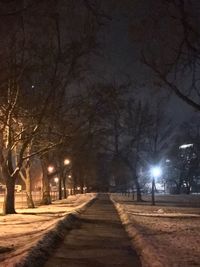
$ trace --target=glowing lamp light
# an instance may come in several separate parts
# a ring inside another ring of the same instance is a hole
[[[64,165],[69,165],[70,164],[70,160],[69,159],[65,159],[64,161]]]
[[[155,205],[155,188],[156,190],[155,186],[155,182],[156,178],[160,177],[162,173],[162,171],[160,167],[158,166],[152,166],[150,170],[152,178],[152,205]]]
[[[59,179],[58,177],[55,177],[54,180],[56,183],[60,180]]]
[[[48,166],[47,170],[48,170],[49,173],[53,173],[54,171],[54,166]]]
[[[151,175],[155,178],[157,178],[161,176],[162,172],[161,168],[157,166],[156,167],[152,167],[150,171],[151,171]]]

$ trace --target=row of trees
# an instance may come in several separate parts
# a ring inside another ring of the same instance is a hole
[[[109,187],[111,181],[118,190],[125,191],[130,188],[137,191],[137,200],[141,200],[141,192],[151,180],[150,170],[151,166],[160,165],[163,169],[162,181],[170,192],[179,193],[183,192],[188,193],[198,191],[199,181],[199,131],[198,116],[195,116],[191,121],[178,126],[165,114],[167,101],[162,97],[156,98],[154,102],[151,99],[151,103],[142,101],[136,96],[135,86],[130,83],[124,83],[120,84],[115,83],[111,84],[98,84],[89,89],[88,100],[96,114],[92,129],[96,129],[96,139],[93,137],[93,146],[96,143],[95,151],[104,155],[104,160],[109,167],[107,171],[107,180],[102,179],[102,187]],[[182,148],[181,146],[188,143],[193,145],[187,149]]]
[[[43,204],[50,204],[48,165],[52,162],[58,166],[60,180],[65,187],[66,173],[60,165],[64,158],[69,157],[72,163],[72,173],[74,188],[79,184],[81,188],[85,186],[101,190],[107,190],[111,179],[120,188],[125,189],[131,186],[137,189],[137,200],[141,200],[141,181],[141,170],[148,169],[150,165],[157,163],[163,158],[169,155],[171,148],[169,141],[173,135],[173,125],[163,114],[161,98],[150,105],[148,100],[140,100],[135,84],[125,81],[106,82],[90,84],[85,83],[86,72],[89,68],[91,55],[97,52],[99,47],[98,33],[109,18],[102,9],[100,1],[48,1],[21,0],[0,3],[1,11],[0,15],[1,25],[5,25],[0,30],[0,37],[2,41],[0,47],[1,72],[0,77],[0,164],[6,187],[4,214],[14,213],[14,190],[16,179],[21,177],[25,183],[29,206],[33,206],[31,194],[31,177],[30,172],[33,159],[39,159],[43,172]],[[178,78],[177,68],[188,63],[189,58],[184,58],[185,50],[198,49],[198,38],[197,29],[191,23],[186,11],[185,1],[161,1],[160,10],[174,12],[180,21],[180,26],[188,31],[180,31],[181,35],[173,34],[181,38],[173,40],[169,46],[161,46],[161,41],[158,51],[165,55],[162,49],[172,47],[180,40],[184,40],[178,51],[179,57],[167,52],[167,58],[152,53],[145,46],[142,54],[144,63],[151,67],[163,82],[161,86],[166,85],[185,101],[194,106],[199,106],[186,98],[186,94],[181,95],[176,85],[168,80],[175,72]],[[164,60],[165,64],[160,68],[160,61],[155,61],[158,57]],[[162,67],[169,66],[167,59],[173,60],[170,69]],[[195,62],[194,68],[198,63],[193,54],[188,53]],[[193,83],[197,95],[197,82]],[[172,9],[163,8],[169,4]],[[190,42],[193,37],[195,46]],[[146,41],[143,34],[141,41]],[[155,4],[153,12],[158,8]],[[167,26],[170,21],[166,20]]]
[[[167,88],[167,92],[173,93],[187,105],[198,111],[200,110],[199,99],[199,68],[200,36],[199,27],[200,23],[199,18],[199,4],[197,1],[179,0],[164,0],[157,2],[153,1],[137,0],[132,1],[126,0],[123,4],[119,3],[120,8],[123,9],[129,19],[129,28],[130,38],[135,45],[135,47],[140,53],[141,62],[150,69],[150,75],[146,75],[145,79],[141,82],[143,86],[146,81],[145,87],[155,87],[160,91]],[[169,135],[173,135],[170,124],[165,122],[158,132],[158,124],[155,119],[154,126],[153,137],[150,142],[153,144],[153,149],[150,155],[151,161],[157,164],[162,160],[163,156],[172,158],[170,165],[165,169],[172,169],[167,180],[177,187],[177,193],[184,189],[189,193],[195,180],[197,186],[198,174],[198,141],[198,136],[194,142],[193,136],[182,136],[177,139],[172,139],[169,145]],[[190,155],[180,157],[180,151],[178,147],[184,142],[194,143],[195,148],[193,152],[186,151]],[[187,127],[195,133],[194,129],[191,125]],[[160,149],[162,140],[164,147]],[[165,148],[168,146],[168,154]],[[179,109],[183,109],[182,104]],[[159,146],[158,138],[161,142]]]
[[[31,179],[30,170],[35,158],[39,158],[42,165],[43,175],[43,204],[51,204],[49,181],[56,174],[59,178],[59,189],[63,188],[66,193],[66,181],[67,173],[63,162],[66,157],[69,157],[72,164],[69,171],[72,172],[74,193],[78,185],[83,193],[84,187],[100,190],[109,190],[111,180],[114,180],[114,185],[118,190],[125,191],[131,188],[137,192],[137,200],[141,201],[141,191],[149,181],[150,175],[145,175],[144,170],[149,170],[151,165],[157,164],[170,157],[173,163],[177,162],[176,169],[179,163],[180,170],[186,170],[177,159],[177,155],[173,154],[172,148],[177,146],[174,139],[174,125],[163,115],[161,105],[163,105],[162,101],[151,106],[148,102],[144,103],[135,96],[132,83],[119,85],[116,82],[112,84],[97,84],[84,89],[83,93],[71,98],[67,114],[65,111],[65,118],[58,117],[54,120],[46,121],[51,112],[45,117],[45,121],[42,129],[33,135],[31,131],[31,141],[26,137],[20,137],[15,149],[12,150],[11,162],[15,168],[19,168],[18,174],[22,178],[26,185],[27,197],[29,207],[33,207],[33,203],[31,193]],[[181,177],[181,185],[179,182],[179,187],[183,187],[186,178],[191,179],[187,174],[184,179],[176,172],[172,171],[171,166],[167,168],[166,172],[168,176],[163,176],[166,183],[173,184]],[[19,167],[20,153],[24,143],[22,143],[28,141],[28,145],[23,153],[22,165]],[[48,174],[48,164],[53,164],[56,168],[56,173]],[[8,177],[7,184],[7,189],[12,181],[13,183],[11,191],[14,195],[14,186],[15,180],[10,181],[11,177]],[[59,192],[60,199],[63,195]],[[10,202],[10,196],[6,195],[9,200]],[[102,163],[106,163],[106,167]]]
[[[170,174],[169,180],[174,183],[179,179],[179,189],[187,187],[187,192],[191,192],[192,181],[198,178],[197,172],[198,168],[198,152],[194,150],[189,158],[179,158],[180,151],[178,148],[181,144],[186,142],[198,144],[197,139],[194,143],[193,137],[188,135],[176,137],[178,129],[164,114],[164,99],[157,97],[157,101],[150,105],[147,96],[147,101],[141,100],[137,93],[135,84],[132,84],[127,82],[97,84],[85,90],[85,95],[87,95],[87,110],[93,110],[93,116],[90,121],[89,126],[92,138],[91,139],[90,150],[97,151],[101,154],[101,160],[105,154],[105,162],[110,163],[109,173],[108,177],[113,176],[116,184],[122,187],[127,187],[129,183],[133,184],[137,191],[137,199],[141,200],[141,178],[139,184],[139,179],[142,170],[149,169],[150,165],[159,164],[169,157],[173,163],[173,173],[177,175]],[[135,0],[131,1],[127,0],[123,4],[130,19],[130,34],[133,40],[140,44],[142,62],[151,69],[151,77],[155,81],[154,85],[161,89],[167,88],[187,104],[199,111],[199,36],[199,3],[183,0],[172,0],[168,1],[164,0],[157,3],[153,0],[148,2]],[[194,128],[191,125],[186,128],[192,130],[194,134]],[[147,12],[140,12],[146,6]],[[104,178],[103,183],[109,183]],[[145,183],[144,175],[143,177],[143,183]],[[178,189],[177,192],[182,191]]]
[[[140,48],[141,60],[145,65],[149,67],[154,75],[155,86],[164,88],[172,92],[185,103],[196,110],[200,111],[199,96],[200,89],[199,87],[200,31],[199,11],[200,5],[199,1],[181,0],[162,0],[158,2],[151,0],[147,2],[144,0],[133,0],[135,1],[126,0],[124,7],[130,19],[130,36],[133,42],[137,42]],[[145,13],[141,11],[145,9]]]
[[[137,193],[137,199],[141,201],[140,169],[149,169],[151,165],[159,162],[167,153],[169,149],[167,145],[172,134],[173,125],[163,115],[161,105],[163,106],[163,100],[159,104],[155,101],[151,106],[147,101],[142,101],[137,97],[135,86],[130,83],[120,83],[115,82],[109,83],[96,84],[87,89],[87,102],[90,106],[89,109],[93,110],[93,119],[90,124],[91,133],[90,144],[90,149],[94,149],[99,156],[99,163],[104,169],[104,171],[100,170],[101,174],[97,172],[97,175],[101,181],[100,188],[109,188],[110,180],[120,190],[125,190],[128,188],[136,189]],[[105,168],[102,161],[107,164],[107,174],[105,174]]]
[[[87,122],[77,118],[77,109],[74,103],[75,96],[70,89],[74,82],[80,80],[88,65],[90,56],[97,48],[96,36],[105,18],[98,0],[92,5],[87,1],[28,1],[27,0],[0,2],[0,18],[1,22],[0,37],[2,41],[0,45],[0,59],[1,63],[0,86],[1,93],[0,100],[0,163],[2,174],[6,187],[4,214],[15,213],[14,202],[14,190],[16,180],[20,175],[25,182],[28,202],[32,206],[30,171],[34,157],[40,158],[43,171],[43,203],[49,203],[49,196],[47,167],[49,158],[54,154],[53,149],[61,158],[65,147],[65,154],[70,154],[78,133]]]

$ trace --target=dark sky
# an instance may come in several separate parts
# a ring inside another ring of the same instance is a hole
[[[155,80],[157,80],[151,70],[143,64],[141,63],[140,44],[132,39],[129,31],[131,18],[132,14],[130,10],[116,8],[112,14],[112,21],[108,22],[104,29],[104,41],[103,58],[98,59],[99,63],[95,66],[95,70],[97,70],[97,75],[100,79],[103,77],[107,77],[109,81],[111,76],[113,79],[122,80],[126,79],[127,74],[133,82],[133,84],[137,84],[138,90],[139,91],[138,95],[143,98],[149,98],[150,102],[155,100],[163,95],[169,95],[169,100],[166,103],[166,114],[172,117],[174,121],[177,125],[190,118],[194,114],[194,110],[172,93],[170,95],[169,91],[164,88],[157,90],[154,85]]]

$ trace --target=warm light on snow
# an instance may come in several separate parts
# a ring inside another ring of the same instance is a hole
[[[14,249],[9,252],[0,254],[0,266],[15,266],[16,262],[19,262],[21,258],[25,256],[28,251],[37,244],[38,241],[42,238],[44,234],[53,229],[59,220],[63,219],[66,215],[77,210],[81,209],[85,204],[96,196],[93,192],[88,194],[79,194],[70,196],[66,199],[54,201],[52,205],[48,205],[40,206],[34,209],[27,208],[25,209],[17,209],[17,214],[15,214],[4,216],[0,216],[0,247],[10,247]]]

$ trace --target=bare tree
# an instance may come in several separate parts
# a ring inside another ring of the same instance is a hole
[[[2,52],[0,56],[3,68],[0,79],[0,88],[2,92],[1,99],[1,107],[0,114],[1,118],[0,145],[1,150],[0,155],[0,162],[7,189],[5,197],[4,214],[15,213],[14,202],[14,194],[15,180],[22,168],[26,168],[28,173],[30,159],[36,155],[43,155],[63,142],[63,135],[58,133],[55,128],[52,131],[51,126],[64,111],[66,96],[66,89],[69,84],[76,79],[80,78],[90,54],[96,47],[96,34],[99,27],[97,20],[97,14],[94,14],[94,7],[90,10],[81,0],[79,3],[71,1],[63,4],[57,1],[36,1],[30,1],[30,5],[25,6],[22,0],[19,5],[15,2],[11,3],[0,3],[3,11],[0,17],[1,22],[7,27],[5,32],[2,27],[0,30],[1,39],[5,41],[1,44]],[[46,173],[44,168],[44,177]]]
[[[200,103],[199,99],[200,93],[199,83],[200,43],[200,35],[199,28],[200,24],[199,17],[200,7],[198,1],[178,0],[163,0],[158,2],[153,1],[143,2],[144,9],[148,9],[144,18],[141,14],[142,17],[133,19],[131,25],[131,30],[133,34],[134,41],[138,41],[140,43],[141,51],[141,55],[142,62],[150,68],[158,79],[161,87],[166,87],[183,101],[196,110],[200,110]],[[139,12],[138,0],[132,2],[132,6],[136,7],[134,12]],[[139,32],[138,22],[142,20]],[[147,8],[151,5],[151,9]]]

